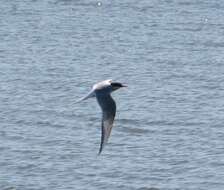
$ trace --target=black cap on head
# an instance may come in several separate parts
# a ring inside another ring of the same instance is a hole
[[[127,86],[120,84],[122,83],[116,82],[112,82],[111,85],[112,87],[117,88],[125,87]]]

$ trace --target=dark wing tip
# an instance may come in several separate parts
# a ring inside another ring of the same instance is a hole
[[[102,123],[102,127],[101,131],[102,129],[101,135],[101,139],[100,148],[98,154],[99,155],[100,155],[103,149],[104,143],[104,134],[103,125],[103,121]]]
[[[99,157],[102,151],[102,146],[101,146],[98,153],[98,155]]]

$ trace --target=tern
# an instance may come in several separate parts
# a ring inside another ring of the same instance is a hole
[[[123,87],[127,87],[127,86],[122,84],[119,82],[114,82],[111,80],[105,80],[100,82],[93,85],[92,89],[87,95],[76,102],[76,103],[85,100],[89,98],[96,97],[98,103],[101,108],[102,112],[101,134],[101,140],[99,152],[99,156],[108,140],[113,126],[114,119],[116,114],[116,104],[111,95],[112,92],[117,90]]]

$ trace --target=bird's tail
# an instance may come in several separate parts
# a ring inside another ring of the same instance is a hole
[[[76,100],[75,104],[87,99],[93,97],[95,97],[95,93],[93,89],[92,92],[91,90],[88,94],[77,101]]]

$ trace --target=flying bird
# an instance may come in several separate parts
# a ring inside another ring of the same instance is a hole
[[[102,112],[102,116],[101,133],[101,140],[99,152],[98,154],[102,153],[103,148],[107,142],[109,138],[113,125],[114,120],[116,113],[116,104],[111,95],[112,92],[118,90],[118,89],[124,87],[128,87],[118,82],[114,82],[111,80],[105,80],[93,85],[92,89],[87,95],[76,102],[76,103],[87,99],[92,97],[96,97],[98,103],[101,108]]]

